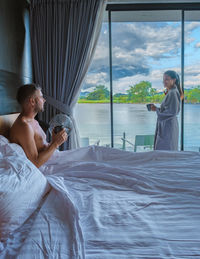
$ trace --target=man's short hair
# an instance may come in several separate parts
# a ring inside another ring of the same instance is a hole
[[[34,95],[37,90],[41,90],[41,88],[38,84],[32,83],[31,84],[27,84],[23,85],[18,89],[16,97],[17,100],[20,105],[23,105],[25,101],[29,98]]]

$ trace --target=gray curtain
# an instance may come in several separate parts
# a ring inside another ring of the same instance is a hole
[[[73,116],[73,109],[78,99],[82,83],[89,67],[97,42],[101,27],[106,0],[30,0],[30,24],[32,51],[34,81],[40,85],[47,102],[44,113],[39,114],[39,119],[46,123],[48,123],[52,117],[61,112],[69,115],[73,123],[73,130],[68,140],[61,149],[69,149],[79,147],[79,135],[75,120]]]

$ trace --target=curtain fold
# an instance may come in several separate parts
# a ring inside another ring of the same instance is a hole
[[[40,120],[48,123],[52,117],[61,112],[69,115],[73,123],[73,130],[67,141],[62,147],[63,150],[79,147],[79,134],[73,114],[74,107],[78,99],[81,87],[94,53],[101,27],[106,3],[106,0],[30,0],[30,24],[33,66],[33,74],[35,82],[41,86],[44,94],[47,98],[47,102],[44,112],[38,115]]]

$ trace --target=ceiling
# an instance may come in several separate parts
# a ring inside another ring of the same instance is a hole
[[[148,11],[115,11],[111,12],[111,21],[114,22],[148,22],[169,21],[181,21],[181,19],[182,15],[181,10],[158,10],[154,11],[150,10]],[[120,4],[118,5],[130,3],[131,4],[149,4],[153,3],[162,4],[170,3],[173,4],[177,3],[182,4],[187,3],[191,4],[192,3],[200,3],[200,0],[186,1],[181,1],[175,0],[177,1],[170,0],[162,1],[154,0],[150,1],[140,0],[141,1],[132,0],[126,1],[128,0],[107,0],[108,4]],[[184,20],[187,21],[200,21],[200,10],[196,10],[192,11],[185,11],[184,16],[185,14]],[[108,20],[108,12],[105,11],[104,20],[106,23]]]

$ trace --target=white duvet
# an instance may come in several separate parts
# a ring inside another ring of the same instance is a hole
[[[150,258],[154,259],[161,258],[200,258],[200,155],[196,152],[176,152],[156,151],[141,153],[134,153],[96,146],[91,146],[70,151],[56,152],[50,160],[39,169],[46,177],[52,188],[41,201],[39,206],[26,222],[11,234],[7,241],[1,244],[1,258],[35,259],[52,258],[68,259],[79,258],[99,259]]]

